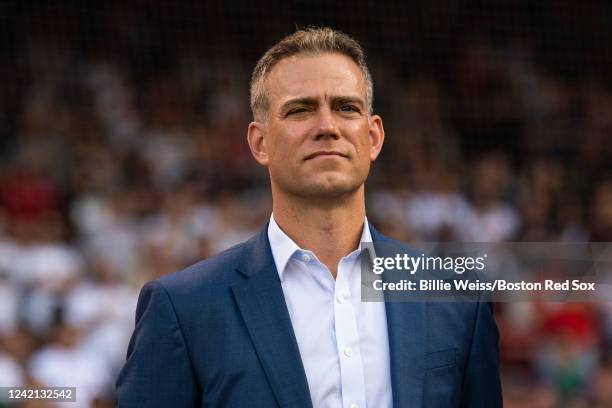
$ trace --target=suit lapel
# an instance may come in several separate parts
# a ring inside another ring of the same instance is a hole
[[[398,408],[408,407],[413,408],[422,407],[422,400],[424,383],[426,339],[426,302],[412,302],[390,301],[385,297],[387,301],[385,305],[389,344],[391,377],[393,400],[393,407]],[[398,244],[386,238],[370,225],[371,234],[377,252],[382,254]],[[383,280],[386,280],[383,273]]]
[[[267,235],[267,224],[263,231],[255,238],[242,258],[243,265],[237,269],[248,279],[232,286],[232,290],[241,314],[245,322],[252,341],[278,403],[282,407],[312,408],[308,385],[299,350],[285,301],[279,277],[273,259]]]

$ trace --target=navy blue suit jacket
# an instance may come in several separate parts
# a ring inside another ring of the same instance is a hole
[[[267,235],[267,226],[257,236],[216,256],[147,284],[140,293],[136,315],[136,326],[128,348],[127,361],[117,380],[118,404],[119,408],[188,407],[280,407],[303,408],[312,407],[307,381]],[[475,407],[494,408],[502,406],[498,352],[498,332],[489,302],[387,302],[386,306],[393,402],[395,408]],[[370,227],[374,243],[392,241]]]

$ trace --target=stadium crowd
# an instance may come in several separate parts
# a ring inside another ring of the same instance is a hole
[[[77,386],[79,401],[70,407],[114,407],[114,380],[122,365],[133,326],[138,292],[143,283],[216,253],[255,234],[271,215],[266,172],[250,157],[244,134],[249,121],[248,80],[252,61],[223,53],[217,60],[200,57],[194,48],[172,56],[173,62],[151,73],[104,52],[74,59],[76,43],[61,38],[49,43],[39,37],[20,43],[19,56],[1,67],[0,123],[0,386]],[[387,140],[368,183],[368,219],[384,233],[404,241],[556,241],[565,242],[612,241],[612,87],[591,71],[570,78],[541,64],[529,42],[511,41],[500,45],[485,35],[470,35],[448,63],[451,74],[444,76],[424,70],[407,73],[373,54],[370,61],[375,83],[375,106],[385,121]],[[604,300],[596,303],[502,303],[494,305],[502,336],[501,353],[506,407],[612,407],[612,304]],[[40,406],[32,400],[23,407]]]

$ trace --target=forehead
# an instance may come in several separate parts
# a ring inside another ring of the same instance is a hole
[[[366,86],[364,76],[361,70],[355,62],[347,56],[336,53],[314,54],[300,54],[283,59],[276,64],[268,76],[266,84],[271,104],[281,103],[285,100],[294,98],[307,97],[351,96],[362,98],[365,102],[366,94]]]

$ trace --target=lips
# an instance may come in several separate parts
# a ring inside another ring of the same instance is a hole
[[[348,156],[346,155],[336,151],[317,151],[305,157],[305,160],[313,159],[313,158],[325,156],[337,156],[346,158]]]

